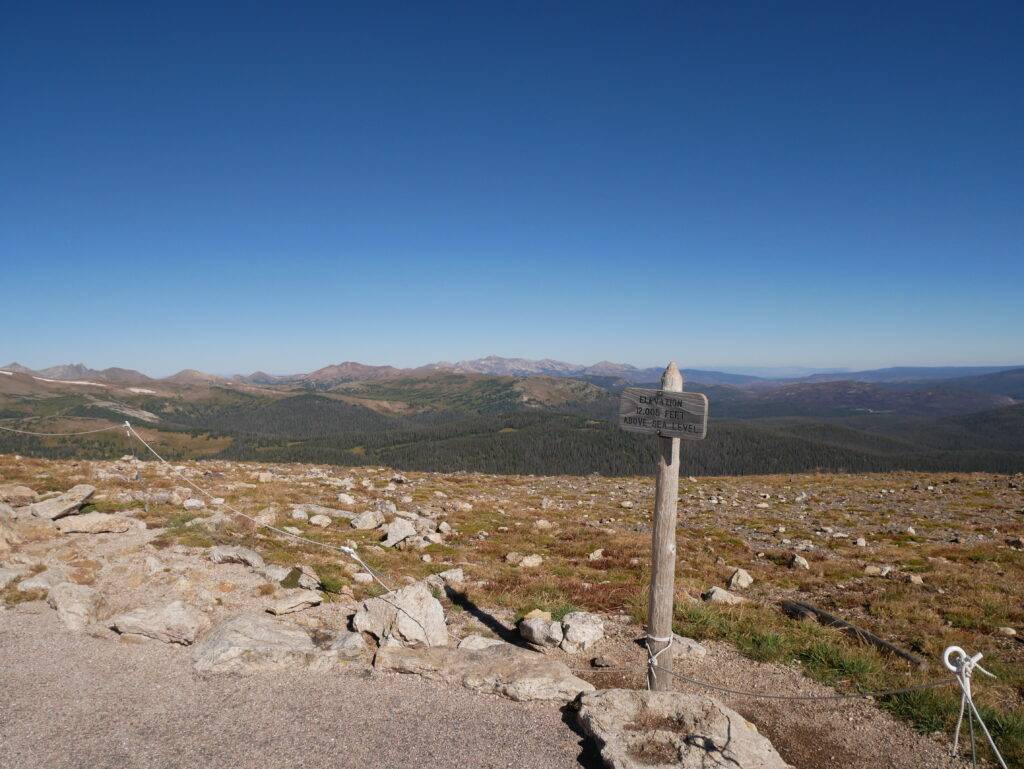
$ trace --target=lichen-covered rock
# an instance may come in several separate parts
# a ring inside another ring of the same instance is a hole
[[[443,648],[414,649],[401,647],[382,647],[376,653],[374,665],[377,670],[416,674],[431,679],[476,690],[501,694],[516,701],[543,700],[569,702],[582,692],[593,691],[593,685],[574,676],[566,665],[549,657],[525,650],[506,643],[502,643],[479,650]]]
[[[597,741],[603,760],[610,769],[647,769],[651,767],[689,769],[792,769],[778,754],[769,740],[739,714],[718,701],[702,695],[638,690],[609,689],[585,694],[581,697],[577,718],[583,730]]]
[[[604,637],[604,627],[602,619],[598,615],[587,612],[571,612],[562,619],[563,637],[560,648],[569,653],[575,653],[587,650],[591,648]]]
[[[449,639],[442,606],[423,583],[416,583],[383,596],[366,600],[353,618],[353,626],[355,630],[372,634],[382,645],[423,646],[446,646]]]

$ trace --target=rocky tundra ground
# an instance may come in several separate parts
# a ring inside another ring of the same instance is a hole
[[[875,699],[785,701],[710,690],[679,678],[677,701],[661,701],[644,694],[646,654],[640,646],[649,572],[652,479],[405,473],[369,468],[213,461],[167,465],[126,457],[117,462],[51,461],[0,455],[0,606],[0,689],[15,693],[0,729],[7,750],[35,751],[29,722],[39,697],[17,661],[40,637],[59,633],[66,655],[82,654],[64,696],[71,700],[74,680],[89,691],[90,664],[111,653],[163,659],[201,691],[214,692],[224,677],[288,676],[289,689],[321,691],[327,676],[393,696],[410,674],[433,683],[413,686],[425,709],[440,693],[455,707],[467,696],[481,698],[481,720],[489,707],[518,708],[551,734],[567,765],[688,766],[690,760],[754,767],[954,767],[948,738],[959,700],[952,686]],[[983,664],[998,677],[977,682],[977,699],[1011,765],[1024,766],[1024,648],[1017,634],[1024,624],[1024,478],[1002,474],[808,475],[680,479],[675,669],[688,678],[743,692],[805,696],[889,689],[942,680],[941,650],[953,644],[985,655]],[[915,665],[812,620],[791,618],[778,607],[785,599],[812,605],[879,636],[927,667]],[[501,736],[488,727],[478,758],[460,754],[456,765],[536,765],[501,751]],[[395,729],[393,716],[360,728]],[[536,745],[537,766],[557,764]],[[61,683],[56,679],[48,698],[61,700]],[[110,740],[116,743],[119,725],[110,722]]]

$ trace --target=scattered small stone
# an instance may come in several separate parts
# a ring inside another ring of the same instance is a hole
[[[619,665],[618,661],[610,657],[604,655],[600,655],[591,659],[590,663],[593,668],[603,669],[616,667]]]
[[[753,584],[753,578],[748,572],[741,568],[737,568],[730,577],[727,584],[729,589],[733,590],[746,588]]]
[[[746,602],[748,599],[734,594],[720,587],[714,586],[704,593],[702,595],[703,600],[709,603],[727,605],[735,605]]]
[[[795,569],[810,570],[810,564],[805,558],[794,553],[789,560],[789,567]]]
[[[604,556],[604,549],[598,549],[588,554],[588,560],[593,561],[601,560]]]
[[[518,564],[520,568],[536,568],[542,565],[543,559],[540,555],[534,554],[532,555],[524,556]]]

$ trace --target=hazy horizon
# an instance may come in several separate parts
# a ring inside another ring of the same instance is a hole
[[[167,369],[154,370],[132,365],[123,361],[100,365],[90,361],[70,358],[33,365],[25,360],[0,356],[0,369],[15,363],[35,371],[63,365],[81,365],[94,370],[117,368],[136,370],[154,379],[170,376],[184,370],[196,370],[222,377],[245,376],[260,372],[276,376],[285,376],[305,374],[327,366],[350,362],[373,366],[393,366],[400,369],[413,369],[437,363],[453,364],[490,357],[536,361],[547,359],[584,367],[603,362],[631,365],[639,369],[660,368],[673,359],[681,369],[703,370],[768,378],[795,378],[821,373],[837,373],[865,371],[889,368],[1011,368],[1024,367],[1024,363],[936,364],[906,364],[900,363],[883,366],[820,366],[781,365],[775,366],[713,365],[692,364],[677,358],[669,358],[663,363],[637,363],[612,357],[591,361],[566,360],[547,356],[505,356],[491,353],[473,358],[446,359],[423,361],[407,365],[400,365],[390,361],[369,361],[343,357],[327,360],[301,369],[281,370],[269,366],[259,365],[241,370],[219,370],[215,368],[202,368],[187,364]]]

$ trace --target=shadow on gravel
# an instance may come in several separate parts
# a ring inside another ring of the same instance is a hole
[[[482,609],[467,597],[465,593],[459,592],[446,585],[445,590],[447,596],[450,601],[470,614],[493,632],[503,641],[526,649],[530,648],[514,629],[510,629],[499,620]]]
[[[604,769],[605,765],[601,758],[598,744],[593,738],[585,734],[577,722],[577,714],[579,707],[578,698],[561,709],[563,723],[580,738],[579,743],[581,752],[577,758],[579,765],[585,769]]]

